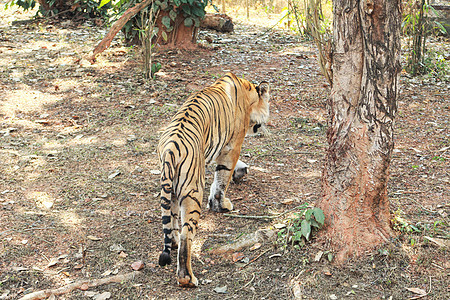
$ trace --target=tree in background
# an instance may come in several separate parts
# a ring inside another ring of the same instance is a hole
[[[341,262],[389,240],[391,236],[389,202],[387,192],[387,185],[392,152],[394,147],[393,134],[393,127],[397,106],[400,65],[400,31],[401,25],[400,0],[361,1],[357,0],[334,0],[334,5],[332,64],[332,91],[329,101],[329,128],[327,134],[329,146],[322,178],[323,197],[319,200],[318,205],[325,213],[327,226],[324,232],[336,253],[337,262]]]
[[[175,47],[188,48],[196,44],[197,35],[201,20],[205,15],[205,9],[210,1],[206,0],[156,0],[149,3],[146,8],[153,13],[149,16],[149,20],[144,20],[144,22],[155,22],[154,28],[155,32],[153,39],[154,43]],[[138,29],[144,27],[143,20],[138,16],[133,17],[124,25],[122,30],[125,35],[126,42],[130,44],[135,44],[140,43],[138,33]],[[100,7],[106,4],[112,4],[116,12],[117,16],[122,16],[126,11],[132,7],[136,7],[140,3],[149,1],[131,0],[123,0],[119,1],[105,0],[101,0]]]

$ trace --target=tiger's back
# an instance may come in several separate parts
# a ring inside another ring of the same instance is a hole
[[[162,167],[161,172],[161,203],[164,240],[164,249],[160,256],[159,264],[163,266],[171,263],[170,252],[173,246],[178,245],[177,275],[180,285],[187,286],[197,286],[197,280],[192,272],[191,263],[191,243],[197,229],[205,183],[205,165],[216,160],[217,166],[208,201],[209,208],[218,212],[231,211],[233,207],[229,199],[225,198],[225,193],[237,162],[245,135],[252,124],[261,124],[267,122],[269,111],[269,85],[263,81],[258,87],[246,80],[238,78],[230,72],[209,87],[189,97],[173,118],[162,134],[158,147],[158,153]],[[179,216],[181,220],[181,233],[178,221]]]

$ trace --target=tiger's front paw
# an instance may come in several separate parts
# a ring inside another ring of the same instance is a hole
[[[223,200],[221,201],[213,197],[208,200],[208,206],[206,207],[215,212],[224,213],[228,212],[233,210],[233,205],[229,199],[227,198],[223,198]]]
[[[226,212],[234,210],[233,209],[233,205],[231,201],[227,198],[224,198],[222,202],[222,204],[221,208],[222,212]]]

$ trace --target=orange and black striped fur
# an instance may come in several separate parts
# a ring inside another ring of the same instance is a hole
[[[164,238],[164,248],[159,258],[159,265],[164,266],[171,263],[170,250],[178,244],[177,271],[177,278],[180,285],[193,287],[197,286],[198,282],[192,271],[191,262],[191,252],[192,242],[197,230],[205,184],[205,165],[215,161],[217,165],[208,201],[208,208],[217,212],[231,211],[233,206],[229,199],[225,197],[225,193],[238,161],[244,137],[249,129],[255,129],[267,122],[269,115],[269,83],[264,82],[257,86],[244,79],[238,78],[233,73],[228,73],[212,85],[190,96],[173,118],[162,134],[158,147],[158,153],[161,164],[161,199],[162,219]],[[181,225],[181,231],[179,227],[179,220]]]

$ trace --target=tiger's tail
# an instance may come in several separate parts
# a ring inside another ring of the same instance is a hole
[[[161,194],[160,198],[161,202],[162,223],[164,238],[164,247],[159,259],[159,265],[163,266],[171,264],[170,252],[172,248],[172,244],[179,242],[176,240],[178,237],[177,232],[175,232],[178,228],[174,228],[174,224],[178,224],[177,217],[177,209],[175,209],[176,203],[172,203],[173,187],[173,182],[175,174],[175,154],[170,150],[166,150],[162,156],[161,185]]]

